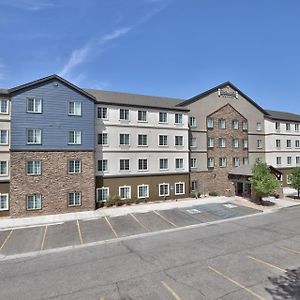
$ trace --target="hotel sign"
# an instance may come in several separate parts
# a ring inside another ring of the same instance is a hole
[[[229,98],[233,98],[238,99],[238,93],[237,91],[233,91],[228,89],[218,89],[218,96],[220,97]]]

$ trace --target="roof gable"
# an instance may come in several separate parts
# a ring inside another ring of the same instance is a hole
[[[50,76],[46,77],[15,87],[8,90],[10,94],[12,94],[20,92],[25,89],[26,89],[42,85],[45,83],[55,80],[60,82],[65,85],[74,90],[90,99],[90,100],[95,102],[95,97],[84,90],[78,87],[66,80],[55,74]]]
[[[195,102],[213,93],[218,91],[218,90],[229,86],[231,88],[236,91],[242,96],[249,102],[259,110],[265,115],[269,115],[267,111],[265,110],[260,106],[253,100],[234,85],[229,81],[227,81],[210,89],[191,98],[178,104],[177,106],[186,106]]]

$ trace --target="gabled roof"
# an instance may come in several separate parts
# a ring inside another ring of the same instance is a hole
[[[291,121],[300,122],[300,115],[286,112],[275,111],[271,110],[267,110],[267,111],[269,115],[267,117],[270,119],[274,120]]]
[[[56,80],[62,83],[81,94],[85,96],[94,101],[96,100],[94,96],[91,95],[82,89],[73,84],[66,80],[55,74],[27,83],[10,89],[7,91],[11,94],[21,91],[25,89],[40,85],[53,80]]]
[[[96,98],[96,101],[100,103],[113,105],[114,104],[118,105],[131,106],[152,108],[156,108],[172,110],[184,111],[188,111],[190,110],[184,107],[179,107],[176,105],[184,101],[183,99],[163,97],[153,96],[149,96],[137,94],[132,94],[128,93],[107,91],[91,89],[83,89],[88,93],[92,95]]]
[[[228,86],[235,90],[241,95],[249,102],[259,110],[265,115],[268,115],[268,112],[266,111],[261,107],[254,101],[248,96],[245,94],[229,81],[227,81],[223,83],[210,89],[187,100],[182,102],[176,106],[186,106],[192,103],[205,97],[214,92],[218,91],[218,89],[227,87]]]

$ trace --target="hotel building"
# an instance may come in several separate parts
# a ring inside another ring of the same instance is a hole
[[[11,89],[0,89],[0,216],[18,217],[92,210],[109,196],[119,195],[121,199],[161,200],[183,198],[189,197],[192,191],[198,190],[202,193],[215,192],[226,195],[241,194],[250,194],[249,171],[257,158],[267,162],[280,175],[283,187],[289,185],[289,174],[294,167],[300,166],[300,115],[265,110],[232,84],[226,82],[188,100],[138,95],[80,88],[56,75],[52,75]]]

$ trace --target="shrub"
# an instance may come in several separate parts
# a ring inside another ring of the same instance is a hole
[[[106,207],[110,207],[114,205],[115,205],[115,201],[113,197],[109,196],[108,197],[105,203],[105,205]]]
[[[131,199],[125,199],[125,204],[127,205],[131,205],[133,202],[133,200]]]
[[[135,203],[137,204],[141,203],[141,199],[137,199],[139,198],[135,199]]]
[[[121,200],[120,196],[116,195],[113,196],[114,202],[114,204],[117,206],[122,206],[124,204],[124,200]]]
[[[212,197],[218,196],[218,193],[214,191],[210,192],[209,191],[209,196],[214,196]]]

